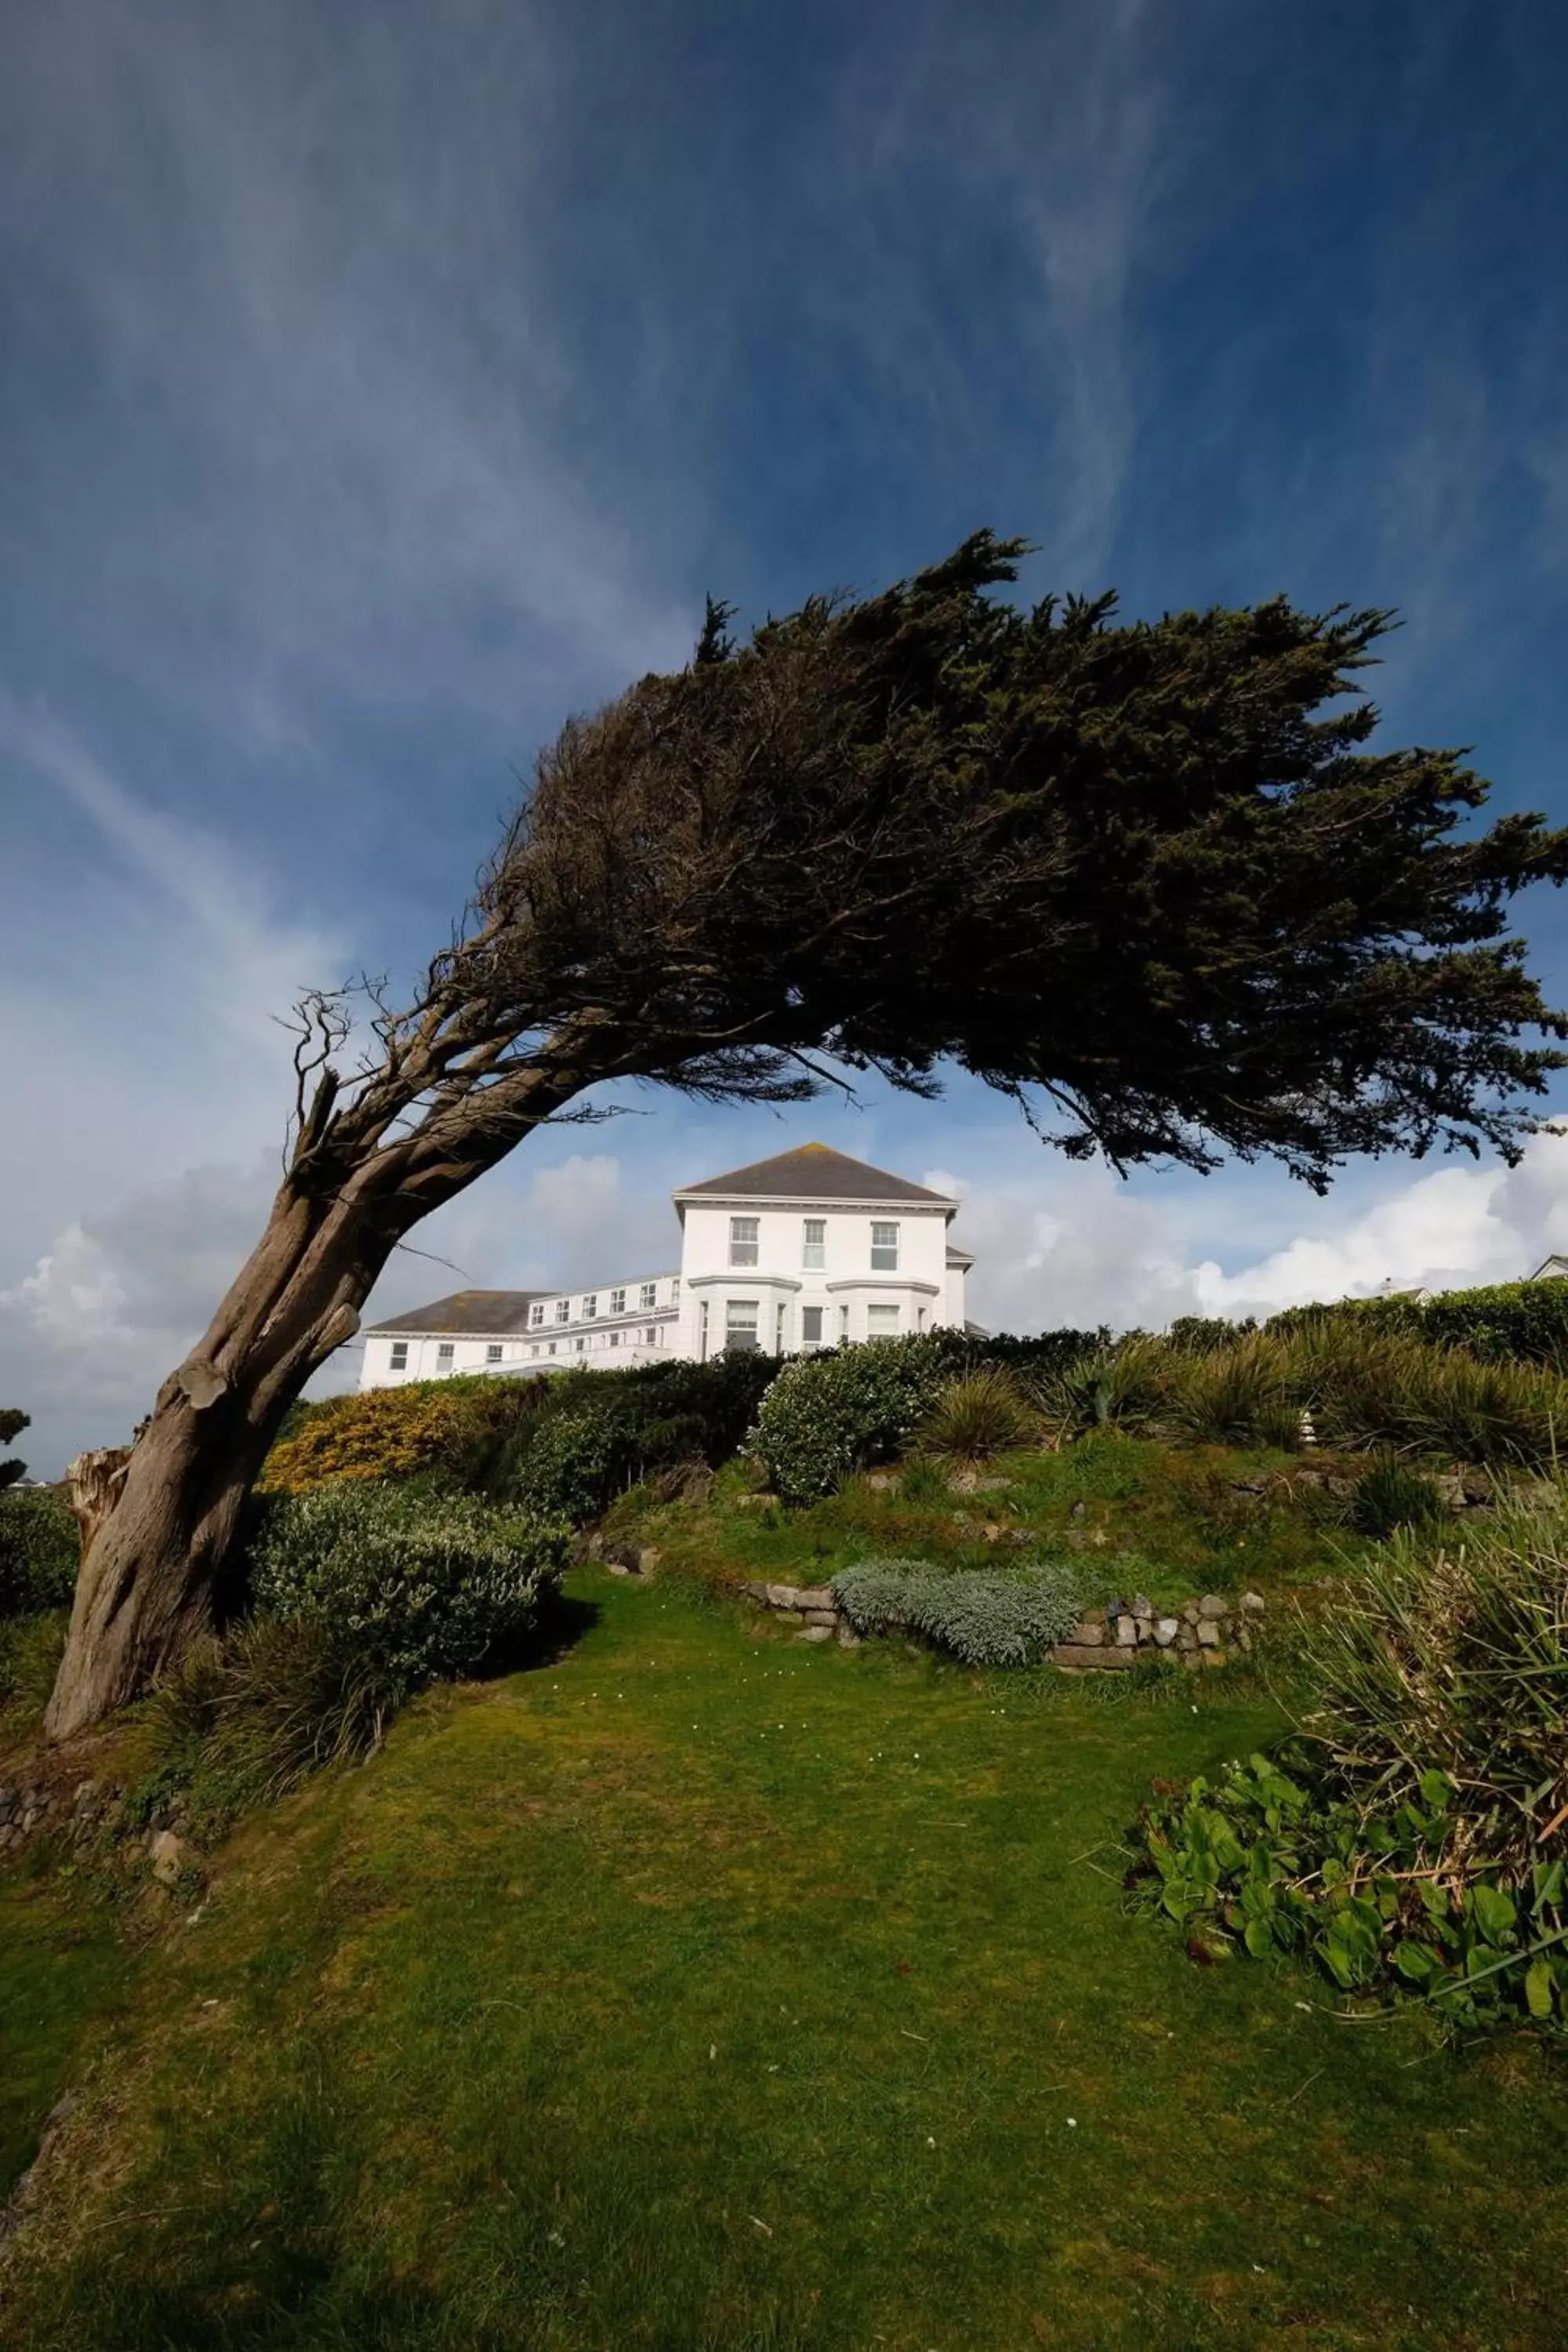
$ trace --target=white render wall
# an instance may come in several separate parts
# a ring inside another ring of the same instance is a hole
[[[716,1354],[727,1345],[732,1305],[755,1304],[757,1345],[766,1352],[795,1353],[809,1346],[859,1342],[895,1329],[899,1335],[965,1323],[965,1268],[946,1264],[951,1203],[752,1200],[677,1198],[683,1228],[681,1268],[541,1297],[531,1303],[526,1330],[499,1335],[386,1330],[366,1335],[359,1386],[367,1389],[465,1373],[543,1374],[581,1365],[608,1370],[677,1357],[697,1359]],[[757,1219],[757,1265],[731,1265],[731,1219]],[[872,1224],[896,1226],[897,1266],[889,1270],[872,1265]],[[822,1267],[805,1265],[806,1221],[824,1226]],[[820,1338],[808,1338],[808,1309],[820,1312]],[[652,1307],[642,1304],[648,1285],[655,1295]]]
[[[963,1320],[963,1270],[946,1266],[946,1205],[917,1203],[846,1203],[818,1201],[749,1202],[738,1197],[679,1202],[683,1216],[681,1353],[692,1357],[715,1354],[725,1347],[731,1303],[756,1302],[758,1345],[769,1352],[794,1353],[807,1346],[864,1341],[888,1328],[888,1315],[873,1316],[872,1307],[896,1310],[896,1330],[901,1335]],[[757,1221],[757,1265],[752,1268],[732,1264],[731,1220],[749,1217]],[[872,1265],[872,1223],[896,1227],[897,1267],[888,1271]],[[823,1266],[807,1267],[805,1236],[808,1219],[824,1226]],[[821,1310],[820,1340],[807,1338],[807,1309]]]

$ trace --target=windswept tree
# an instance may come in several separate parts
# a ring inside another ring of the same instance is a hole
[[[322,993],[302,1007],[296,1119],[269,1222],[198,1345],[164,1381],[85,1560],[48,1728],[64,1737],[125,1700],[221,1612],[241,1505],[291,1400],[343,1340],[389,1255],[417,1223],[597,1087],[634,1079],[713,1102],[800,1101],[828,1081],[825,1061],[929,1096],[953,1065],[1008,1096],[1068,1155],[1212,1169],[1225,1154],[1272,1158],[1320,1190],[1348,1155],[1488,1145],[1515,1159],[1558,1051],[1565,1023],[1544,1005],[1505,912],[1519,887],[1568,873],[1568,837],[1529,814],[1467,826],[1488,788],[1451,751],[1368,749],[1376,713],[1352,688],[1389,617],[1378,612],[1299,613],[1283,601],[1122,625],[1110,598],[1020,607],[986,592],[1012,577],[1022,543],[978,534],[945,562],[865,602],[822,595],[736,645],[713,605],[693,661],[676,676],[649,676],[548,748],[462,922],[406,1009],[369,1006],[373,1049],[345,1073],[348,1000]]]

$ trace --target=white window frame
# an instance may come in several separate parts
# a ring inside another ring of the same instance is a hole
[[[805,1348],[816,1348],[824,1345],[823,1325],[826,1309],[821,1306],[804,1306],[801,1310],[802,1325],[801,1345]],[[815,1330],[810,1327],[815,1320]]]
[[[609,1310],[612,1316],[618,1316],[626,1313],[626,1291],[625,1287],[611,1290]]]
[[[899,1336],[900,1326],[900,1306],[895,1302],[872,1301],[867,1305],[868,1339]]]
[[[848,1302],[840,1302],[839,1314],[839,1339],[841,1344],[847,1342],[849,1336],[850,1311]]]
[[[657,1346],[658,1338],[658,1326],[645,1328],[644,1336],[645,1343],[649,1346]]]
[[[826,1218],[803,1220],[802,1265],[804,1270],[821,1271],[826,1269]]]
[[[584,1320],[596,1319],[598,1313],[598,1293],[584,1294],[582,1314]]]
[[[530,1314],[531,1328],[537,1328],[543,1326],[545,1312],[543,1302],[535,1302],[531,1306]]]
[[[408,1342],[405,1340],[394,1340],[390,1347],[389,1368],[393,1370],[406,1370],[408,1360]]]
[[[749,1352],[757,1352],[761,1347],[761,1300],[729,1297],[725,1303],[725,1330],[724,1344],[726,1350],[736,1345],[736,1333],[742,1335],[741,1344]],[[749,1309],[751,1321],[737,1318],[737,1309],[742,1319]]]
[[[732,1268],[756,1268],[760,1262],[760,1215],[732,1215],[730,1220],[729,1264]]]
[[[571,1302],[569,1298],[562,1298],[555,1301],[554,1318],[557,1325],[563,1325],[571,1320]]]
[[[870,1264],[872,1271],[895,1272],[899,1270],[900,1231],[899,1223],[891,1221],[873,1221],[871,1226]]]
[[[437,1371],[453,1370],[455,1360],[455,1343],[451,1341],[439,1341],[437,1347]]]
[[[488,1342],[486,1348],[486,1364],[499,1364],[504,1360],[504,1349],[502,1343]]]
[[[647,1282],[640,1285],[639,1306],[643,1312],[653,1310],[657,1305],[657,1282]]]

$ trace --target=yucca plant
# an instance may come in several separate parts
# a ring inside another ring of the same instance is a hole
[[[1113,1347],[1082,1358],[1061,1372],[1047,1375],[1032,1391],[1044,1418],[1063,1435],[1077,1435],[1092,1429],[1114,1428],[1155,1433],[1165,1415],[1180,1369],[1177,1356],[1163,1339],[1141,1332],[1129,1334]]]
[[[973,1463],[1028,1444],[1040,1433],[1040,1416],[1014,1376],[1003,1370],[989,1367],[954,1380],[945,1385],[917,1430],[913,1450],[929,1460]]]
[[[1392,1452],[1380,1455],[1358,1480],[1351,1508],[1351,1523],[1360,1534],[1381,1539],[1391,1538],[1402,1528],[1417,1530],[1445,1517],[1443,1501],[1432,1479]]]

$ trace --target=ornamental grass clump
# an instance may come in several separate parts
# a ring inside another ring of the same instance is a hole
[[[1044,1419],[1062,1439],[1110,1428],[1152,1435],[1160,1434],[1182,1367],[1180,1356],[1163,1338],[1134,1331],[1110,1346],[1084,1356],[1060,1370],[1045,1374],[1035,1383],[1033,1393]]]
[[[1143,1864],[1158,1900],[1205,1958],[1290,1949],[1309,1953],[1342,1989],[1418,1990],[1450,2022],[1568,2027],[1568,1506],[1543,1512],[1511,1511],[1474,1538],[1436,1550],[1407,1530],[1375,1553],[1302,1635],[1301,1667],[1317,1690],[1299,1736],[1279,1750],[1156,1800],[1139,1825]]]
[[[1176,1349],[1161,1417],[1164,1432],[1178,1441],[1203,1445],[1295,1447],[1300,1442],[1300,1405],[1292,1400],[1289,1351],[1282,1342],[1256,1332],[1234,1337],[1226,1345]]]
[[[1079,1620],[1087,1598],[1081,1577],[1071,1563],[1042,1563],[1011,1571],[944,1571],[919,1559],[873,1559],[842,1570],[832,1582],[836,1602],[861,1634],[902,1629],[922,1635],[968,1665],[987,1668],[1021,1667],[1037,1664]]]
[[[934,1461],[972,1464],[1030,1444],[1039,1434],[1040,1416],[1030,1404],[1017,1380],[1004,1369],[985,1368],[947,1382],[915,1433],[916,1454]]]

